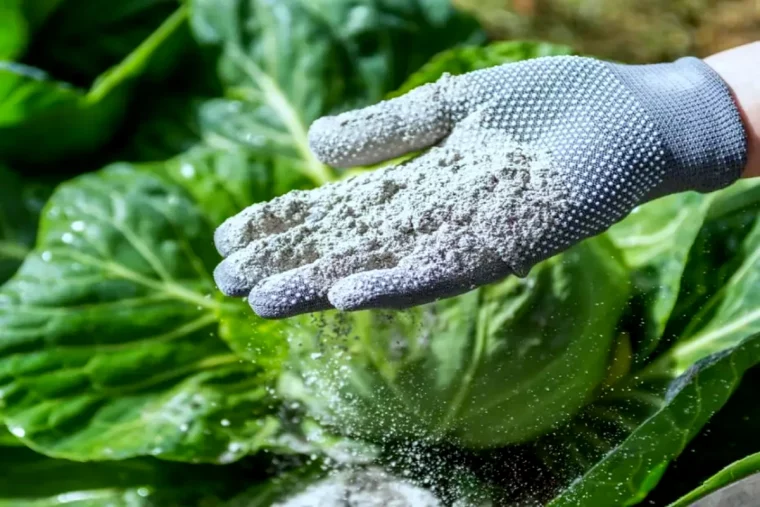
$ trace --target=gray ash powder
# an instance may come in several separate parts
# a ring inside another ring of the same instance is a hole
[[[283,307],[298,307],[301,312],[323,308],[329,292],[330,303],[341,309],[354,309],[373,297],[373,288],[382,284],[384,292],[391,293],[384,303],[385,307],[409,305],[403,295],[428,284],[438,297],[453,287],[452,292],[463,292],[460,287],[487,284],[521,269],[536,256],[538,245],[545,244],[556,223],[567,211],[569,196],[560,173],[553,165],[549,154],[525,145],[518,145],[502,131],[472,128],[468,123],[477,120],[477,116],[461,122],[445,143],[408,162],[366,173],[310,191],[296,191],[267,203],[254,205],[226,222],[216,234],[217,247],[223,255],[231,254],[214,273],[221,290],[230,295],[244,295],[253,289],[249,301],[260,316],[283,314]],[[381,278],[335,283],[351,274],[387,268],[397,268],[376,273]]]
[[[312,486],[301,493],[296,495],[283,503],[278,503],[273,507],[440,507],[441,503],[431,493],[408,482],[394,477],[379,469],[372,468],[368,470],[355,470],[340,472],[329,478]]]

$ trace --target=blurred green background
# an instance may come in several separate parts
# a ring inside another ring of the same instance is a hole
[[[760,0],[455,0],[459,6],[475,13],[494,38],[533,38],[551,42],[569,44],[581,53],[628,62],[647,63],[669,60],[687,55],[706,56],[748,42],[760,39]]]

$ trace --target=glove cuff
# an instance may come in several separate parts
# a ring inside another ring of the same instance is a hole
[[[747,162],[747,135],[738,109],[728,86],[712,68],[697,58],[690,57],[680,59],[672,63],[634,66],[611,64],[613,73],[635,94],[656,125],[665,149],[666,166],[668,171],[664,181],[647,197],[652,198],[690,190],[706,193],[728,186],[739,178]]]

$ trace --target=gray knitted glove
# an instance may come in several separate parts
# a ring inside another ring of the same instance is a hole
[[[335,307],[344,310],[408,307],[459,294],[514,274],[525,276],[532,266],[613,225],[640,204],[657,197],[688,190],[710,192],[729,185],[739,177],[746,160],[746,134],[729,89],[716,73],[699,59],[687,58],[668,64],[629,67],[581,57],[549,57],[496,67],[456,77],[447,76],[397,99],[360,110],[316,121],[309,133],[312,150],[325,163],[340,167],[372,164],[435,145],[424,155],[395,167],[378,170],[307,192],[293,192],[270,202],[251,206],[219,227],[215,237],[218,250],[226,258],[215,271],[216,282],[225,295],[248,295],[254,311],[264,318],[278,318]]]

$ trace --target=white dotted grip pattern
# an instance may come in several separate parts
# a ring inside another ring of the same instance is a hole
[[[518,274],[525,274],[534,264],[559,252],[583,239],[599,234],[624,217],[636,206],[651,199],[672,193],[690,190],[708,192],[724,187],[737,179],[746,162],[746,137],[739,113],[726,85],[706,64],[694,58],[686,58],[670,64],[631,66],[612,64],[589,58],[568,56],[543,58],[492,68],[462,76],[451,97],[452,124],[481,109],[485,127],[504,130],[518,142],[535,144],[549,151],[563,174],[573,198],[564,218],[558,221],[557,228],[537,250],[525,252],[523,261],[513,267]]]

